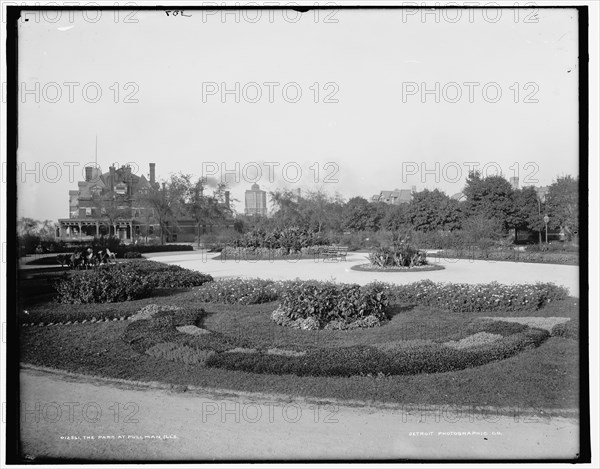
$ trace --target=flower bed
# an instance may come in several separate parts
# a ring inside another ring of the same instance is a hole
[[[419,272],[430,271],[443,270],[446,268],[444,266],[437,264],[427,264],[418,266],[408,267],[403,267],[391,266],[383,267],[375,266],[371,264],[363,264],[359,265],[351,266],[351,270],[359,271],[376,272]]]
[[[538,283],[531,285],[505,285],[494,282],[487,284],[467,284],[437,283],[427,280],[418,282],[406,285],[388,285],[385,291],[391,304],[408,304],[434,306],[444,310],[459,312],[502,311],[534,311],[553,301],[561,300],[568,296],[568,289],[551,283]]]
[[[371,250],[368,257],[370,264],[374,267],[382,268],[389,267],[415,267],[427,265],[427,256],[426,252],[418,249],[409,242],[408,238],[398,240],[387,246],[376,247]]]
[[[332,328],[342,329],[348,327],[371,327],[379,325],[379,321],[385,319],[385,312],[388,302],[382,285],[377,283],[361,286],[354,284],[338,284],[331,282],[304,281],[292,283],[285,285],[280,296],[280,305],[271,318],[278,324],[289,327],[295,327],[312,330],[326,327],[333,323]]]
[[[281,293],[283,287],[287,282],[275,282],[271,280],[255,279],[231,278],[233,279],[222,279],[207,283],[203,285],[197,290],[196,295],[199,301],[208,302],[230,304],[244,304],[244,305],[265,303],[277,300]]]

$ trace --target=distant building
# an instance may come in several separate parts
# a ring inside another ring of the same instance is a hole
[[[462,202],[466,200],[467,198],[466,196],[462,191],[451,196],[452,201],[453,200],[457,200],[458,202]]]
[[[139,232],[142,225],[151,232],[156,226],[146,222],[152,215],[152,208],[141,207],[139,196],[143,191],[147,191],[155,181],[155,165],[150,163],[150,182],[144,175],[140,176],[133,174],[129,166],[123,166],[118,169],[111,165],[108,173],[100,174],[99,168],[85,167],[85,181],[78,181],[78,190],[69,190],[69,219],[59,219],[59,237],[63,239],[80,239],[103,235],[115,236],[123,240],[131,240]],[[107,211],[114,213],[110,222]]]
[[[543,186],[541,187],[535,187],[535,189],[537,196],[540,201],[540,202],[545,203],[546,201],[546,197],[549,191],[549,186]]]
[[[412,195],[416,190],[416,186],[412,186],[411,190],[407,189],[395,189],[392,191],[381,191],[380,194],[371,196],[371,202],[381,202],[393,205],[397,205],[405,203],[409,203],[412,199]]]
[[[511,186],[513,190],[518,190],[519,188],[519,177],[510,177],[510,179],[509,181]]]
[[[255,183],[251,187],[251,189],[245,191],[245,215],[254,216],[254,215],[265,216],[267,215],[267,204],[266,191],[260,189],[260,186]]]
[[[160,229],[154,209],[143,202],[145,194],[152,188],[160,188],[155,179],[155,163],[149,163],[149,181],[144,175],[140,176],[133,174],[129,165],[118,168],[111,166],[108,172],[101,174],[97,168],[85,167],[85,181],[78,181],[78,190],[69,190],[69,218],[59,219],[59,227],[58,238],[65,240],[81,240],[103,235],[116,237],[126,242],[132,242],[142,237],[159,235]],[[208,220],[199,224],[190,217],[181,217],[173,222],[168,222],[164,234],[166,242],[177,241],[194,241],[198,233],[202,234],[224,228],[232,228],[234,222],[229,203],[229,191],[225,191],[225,203],[219,203],[223,217],[219,220]]]

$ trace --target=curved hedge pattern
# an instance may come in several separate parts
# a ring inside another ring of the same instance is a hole
[[[466,334],[485,332],[502,336],[498,340],[465,348],[455,348],[439,343],[424,343],[398,342],[389,344],[384,348],[373,346],[361,346],[313,349],[305,353],[273,354],[268,349],[258,350],[250,343],[215,332],[203,335],[190,335],[177,331],[176,326],[194,325],[199,326],[205,313],[203,309],[185,309],[176,311],[160,311],[150,318],[133,322],[126,328],[123,339],[137,351],[157,357],[186,363],[255,373],[282,374],[294,374],[300,376],[313,376],[398,375],[445,372],[480,366],[490,362],[508,358],[526,349],[540,346],[550,335],[548,331],[529,327],[525,325],[491,320],[474,320]]]

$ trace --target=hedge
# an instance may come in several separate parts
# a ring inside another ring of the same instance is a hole
[[[306,355],[298,357],[258,353],[254,354],[236,353],[218,353],[211,356],[206,360],[206,366],[257,373],[276,374],[292,374],[300,376],[339,376],[348,377],[358,375],[410,375],[422,373],[439,373],[459,370],[483,365],[490,362],[508,358],[525,349],[538,346],[549,337],[548,332],[536,329],[529,329],[523,332],[512,335],[491,343],[465,349],[455,349],[438,344],[409,346],[399,345],[397,349],[383,351],[373,346],[361,346],[323,349],[312,351],[308,351]]]
[[[132,261],[116,265],[105,265],[92,270],[74,272],[67,278],[59,281],[55,287],[57,294],[56,300],[60,303],[80,304],[91,303],[108,303],[135,300],[151,296],[154,290],[158,288],[185,288],[201,285],[212,280],[212,276],[175,266],[145,260],[141,261]]]
[[[556,337],[561,337],[567,339],[579,340],[579,319],[572,319],[565,323],[556,324],[551,331],[551,336]]]
[[[455,248],[441,249],[439,254],[430,254],[431,259],[466,259],[496,261],[507,261],[533,263],[545,263],[571,265],[579,265],[579,253],[566,251],[522,251],[516,250],[511,247],[510,249],[492,249],[486,250],[469,248],[459,249]]]
[[[282,309],[290,320],[303,319],[312,317],[319,321],[320,327],[336,319],[348,323],[348,319],[358,319],[372,314],[383,320],[382,311],[386,305],[404,305],[408,304],[429,306],[459,312],[510,311],[536,311],[551,302],[562,300],[568,296],[568,289],[551,283],[540,283],[527,285],[473,284],[435,283],[429,280],[403,285],[376,282],[363,286],[314,281],[274,281],[270,280],[233,278],[208,283],[199,288],[197,293],[199,301],[232,304],[257,304],[280,300]],[[358,291],[372,293],[361,297]],[[360,313],[362,300],[366,301]]]
[[[409,304],[431,306],[446,310],[458,312],[507,311],[536,311],[548,303],[564,299],[568,297],[568,290],[564,287],[549,283],[538,283],[530,285],[505,285],[494,282],[486,284],[469,284],[435,283],[430,280],[425,280],[407,285],[396,285],[388,284],[385,290],[391,304]]]
[[[122,266],[113,266],[109,269],[97,269],[73,274],[68,279],[59,281],[55,288],[57,292],[57,302],[62,303],[78,304],[93,303],[109,303],[134,300],[151,296],[154,286],[146,276],[141,276],[131,269],[127,269]]]

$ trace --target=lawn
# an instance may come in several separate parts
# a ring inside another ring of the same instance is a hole
[[[143,381],[159,381],[176,385],[191,385],[251,392],[281,393],[293,396],[418,404],[443,404],[555,409],[573,409],[579,406],[579,344],[577,340],[551,336],[538,347],[526,350],[506,359],[492,362],[478,367],[443,373],[372,377],[368,376],[336,377],[259,374],[173,362],[138,353],[122,337],[130,321],[106,322],[22,328],[21,356],[22,362],[88,374]],[[567,317],[577,320],[579,315],[578,298],[569,298],[549,304],[534,312],[519,311],[462,313],[443,311],[433,307],[397,305],[389,309],[387,321],[380,327],[347,331],[306,331],[277,326],[269,317],[278,302],[255,305],[228,305],[197,302],[196,288],[176,292],[160,291],[152,298],[111,304],[61,305],[41,301],[28,303],[27,313],[21,316],[21,322],[58,322],[70,318],[128,317],[149,304],[204,308],[206,313],[200,326],[215,332],[242,339],[259,348],[275,347],[290,350],[303,350],[322,347],[343,347],[382,344],[400,340],[444,340],[460,332],[476,317],[538,316],[545,317]]]

